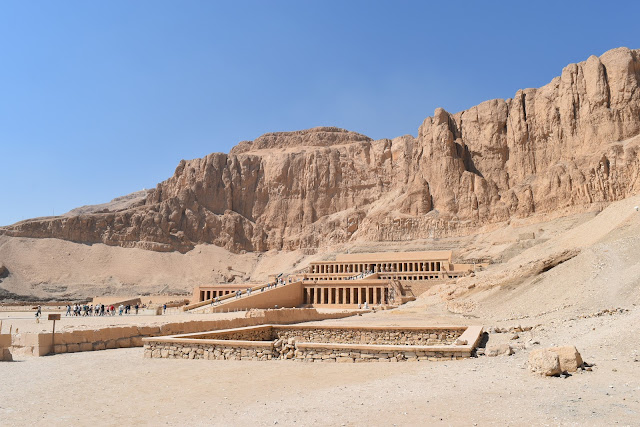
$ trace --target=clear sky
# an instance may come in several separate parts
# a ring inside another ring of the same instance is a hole
[[[151,186],[171,176],[179,161],[228,150],[240,140],[253,139],[266,132],[303,129],[322,125],[343,127],[376,139],[416,133],[420,123],[440,106],[453,113],[491,98],[511,98],[517,89],[545,85],[567,65],[616,47],[640,48],[640,2],[570,1],[453,1],[237,1],[140,1],[42,1],[0,1],[0,226],[33,217],[61,214],[77,206],[100,203]]]

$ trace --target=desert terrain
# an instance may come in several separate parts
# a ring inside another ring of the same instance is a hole
[[[357,133],[330,127],[266,134],[253,141],[242,141],[233,150],[179,163],[174,175],[154,188],[96,206],[85,206],[60,217],[35,218],[0,228],[0,302],[30,305],[0,310],[1,331],[48,331],[49,322],[36,324],[29,306],[37,302],[83,301],[95,296],[190,294],[194,286],[213,283],[262,283],[272,274],[301,272],[313,261],[330,260],[340,253],[452,249],[454,262],[489,264],[464,277],[436,284],[412,301],[392,310],[378,310],[322,324],[409,326],[436,325],[483,325],[487,335],[475,358],[443,362],[353,364],[145,359],[141,347],[33,357],[16,355],[14,362],[0,363],[0,425],[63,424],[86,421],[115,426],[125,423],[181,425],[640,425],[640,51],[620,48],[564,68],[559,76],[541,88],[520,90],[509,100],[491,100],[453,115],[439,108],[421,124],[417,134],[376,141]],[[528,358],[533,349],[575,345],[590,369],[558,377],[543,377],[529,371]],[[171,312],[165,317],[62,318],[58,326],[62,331],[159,322],[233,318],[242,314],[191,314]],[[512,355],[489,356],[489,349],[507,349]]]
[[[640,419],[640,350],[637,337],[640,320],[640,213],[634,209],[640,202],[640,196],[614,203],[600,212],[535,224],[536,229],[547,230],[547,238],[515,251],[516,243],[500,243],[501,229],[476,238],[506,259],[475,275],[436,288],[397,309],[366,314],[323,323],[373,325],[482,324],[489,333],[488,345],[509,344],[515,353],[510,356],[485,356],[459,361],[418,363],[314,364],[286,362],[211,361],[143,359],[141,348],[110,350],[32,358],[18,358],[17,362],[0,364],[2,403],[0,407],[0,419],[4,425],[24,425],[39,421],[60,425],[83,420],[84,413],[98,414],[103,424],[137,423],[207,425],[418,425],[431,424],[454,425],[636,425]],[[579,371],[567,378],[543,377],[529,373],[526,360],[531,349],[569,344],[577,347],[586,361],[593,366],[591,371]],[[108,318],[87,319],[63,319],[61,326],[73,328],[86,323],[113,322]],[[548,260],[568,251],[574,256],[551,268]],[[24,327],[35,324],[33,319],[20,319]],[[230,316],[235,314],[185,315],[176,316]],[[80,409],[75,404],[79,398],[86,402]],[[6,331],[9,314],[3,314]],[[518,327],[532,330],[512,333]],[[153,321],[152,317],[131,322]],[[116,323],[128,319],[115,316]]]

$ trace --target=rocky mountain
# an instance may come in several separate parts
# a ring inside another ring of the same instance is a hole
[[[471,233],[480,226],[507,220],[599,205],[628,197],[640,191],[640,50],[618,48],[564,68],[560,76],[541,88],[520,90],[510,100],[494,99],[453,115],[440,108],[420,126],[417,138],[409,135],[375,141],[363,135],[331,127],[265,134],[254,141],[242,141],[229,154],[215,153],[200,159],[181,161],[172,177],[161,183],[141,201],[124,208],[65,217],[32,219],[0,229],[0,233],[12,236],[45,237],[163,251],[188,251],[199,243],[211,243],[235,252],[322,247],[337,242],[407,240]]]

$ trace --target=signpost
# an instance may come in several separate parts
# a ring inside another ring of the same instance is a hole
[[[55,313],[51,314],[48,314],[48,320],[52,320],[53,322],[52,342],[52,345],[50,353],[54,353],[55,337],[55,324],[56,320],[60,320],[61,318],[61,314],[59,313]]]

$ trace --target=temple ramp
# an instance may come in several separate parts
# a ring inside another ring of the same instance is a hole
[[[204,313],[223,312],[241,310],[279,308],[285,307],[289,308],[301,306],[303,304],[304,292],[304,287],[302,281],[297,282],[268,287],[267,285],[263,285],[251,288],[251,295],[243,292],[241,297],[239,298],[232,294],[222,296],[217,304],[213,299],[185,306],[184,311]]]

